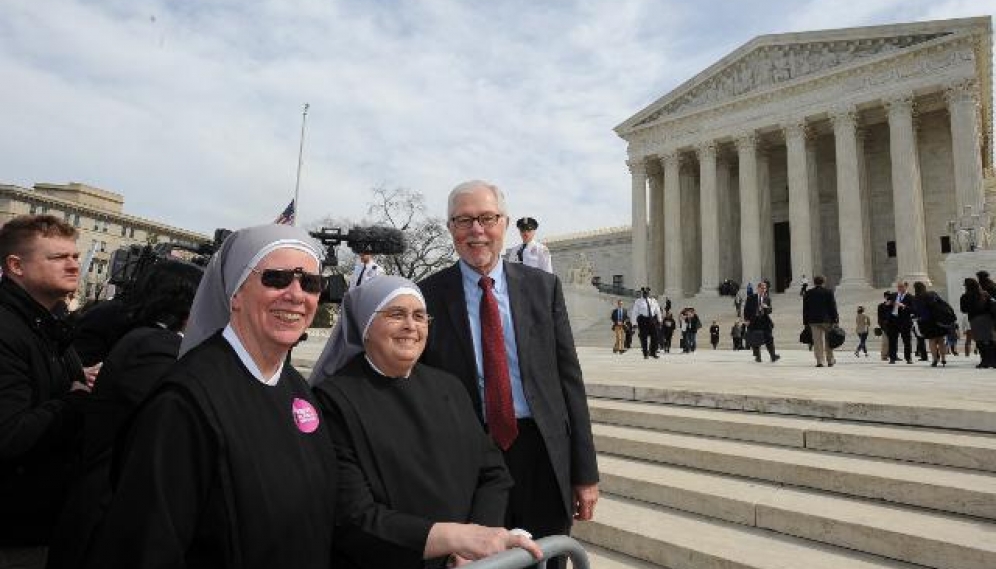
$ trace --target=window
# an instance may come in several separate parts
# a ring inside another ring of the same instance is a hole
[[[105,218],[102,223],[102,232],[107,233],[108,231],[108,222]]]
[[[106,242],[104,241],[100,241],[99,246],[99,251],[101,252],[105,252],[106,250]]]
[[[129,236],[130,238],[134,238],[135,236],[135,228],[133,227],[131,228],[129,228]]]
[[[38,205],[33,203],[32,203],[30,207],[29,215],[36,215],[38,211]]]
[[[612,278],[612,283],[613,287],[620,288],[623,286],[623,275],[613,275]]]
[[[80,227],[81,220],[80,219],[80,215],[78,214],[74,214],[73,218],[73,223],[74,227]]]
[[[99,219],[98,221],[95,217],[94,222],[93,229],[94,231],[98,231],[99,229]]]
[[[107,262],[103,261],[96,261],[95,263],[97,266],[97,274],[100,275],[102,274],[104,265]]]
[[[65,218],[63,220],[68,223],[70,221],[71,215],[69,212],[64,212],[63,218]]]
[[[887,241],[887,256],[890,258],[896,258],[896,241]]]

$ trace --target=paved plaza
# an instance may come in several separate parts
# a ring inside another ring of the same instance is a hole
[[[694,400],[687,403],[702,406],[731,407],[722,400],[704,404],[702,398],[725,398],[735,402],[733,407],[741,408],[743,400],[786,401],[808,401],[827,406],[842,405],[861,406],[866,414],[870,408],[885,406],[909,412],[945,414],[944,424],[952,427],[951,420],[963,420],[962,428],[979,428],[996,432],[996,370],[976,370],[977,357],[948,356],[948,367],[930,367],[927,362],[889,364],[880,360],[877,354],[855,358],[850,351],[837,351],[837,365],[832,368],[816,368],[812,353],[805,350],[780,349],[781,359],[772,365],[765,354],[763,363],[755,363],[749,351],[699,349],[694,354],[664,353],[660,359],[643,359],[638,349],[619,355],[606,348],[578,347],[578,353],[590,395],[645,399],[657,397],[677,403],[676,392]],[[293,360],[299,368],[310,368],[324,345],[323,332],[312,333],[309,340],[294,350]],[[634,389],[644,394],[633,396]]]

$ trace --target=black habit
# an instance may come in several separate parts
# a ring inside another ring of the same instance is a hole
[[[334,539],[333,563],[336,568],[391,569],[420,568],[424,565],[422,558],[430,528],[437,522],[468,522],[491,526],[502,526],[509,488],[513,485],[499,450],[481,428],[468,396],[459,380],[443,371],[418,363],[407,378],[388,378],[376,372],[361,353],[336,375],[321,382],[315,392],[331,431],[339,466],[340,497],[336,507],[339,520]],[[442,566],[443,560],[435,560],[425,566]]]
[[[88,566],[96,568],[237,567],[243,569],[283,567],[329,569],[336,485],[335,457],[324,422],[320,422],[315,401],[300,373],[286,364],[276,386],[262,384],[245,367],[230,344],[218,333],[181,358],[165,379],[162,387],[139,412],[119,462],[115,457],[115,493]]]

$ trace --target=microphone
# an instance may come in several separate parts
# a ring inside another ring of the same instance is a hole
[[[376,255],[394,255],[401,254],[405,251],[406,245],[404,234],[399,230],[391,227],[379,226],[352,228],[344,238],[352,252],[359,254],[366,253]]]

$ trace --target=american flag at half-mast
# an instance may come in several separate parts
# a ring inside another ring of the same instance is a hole
[[[292,200],[279,216],[275,219],[273,223],[278,224],[282,224],[293,225],[295,218],[295,202],[296,201]]]

